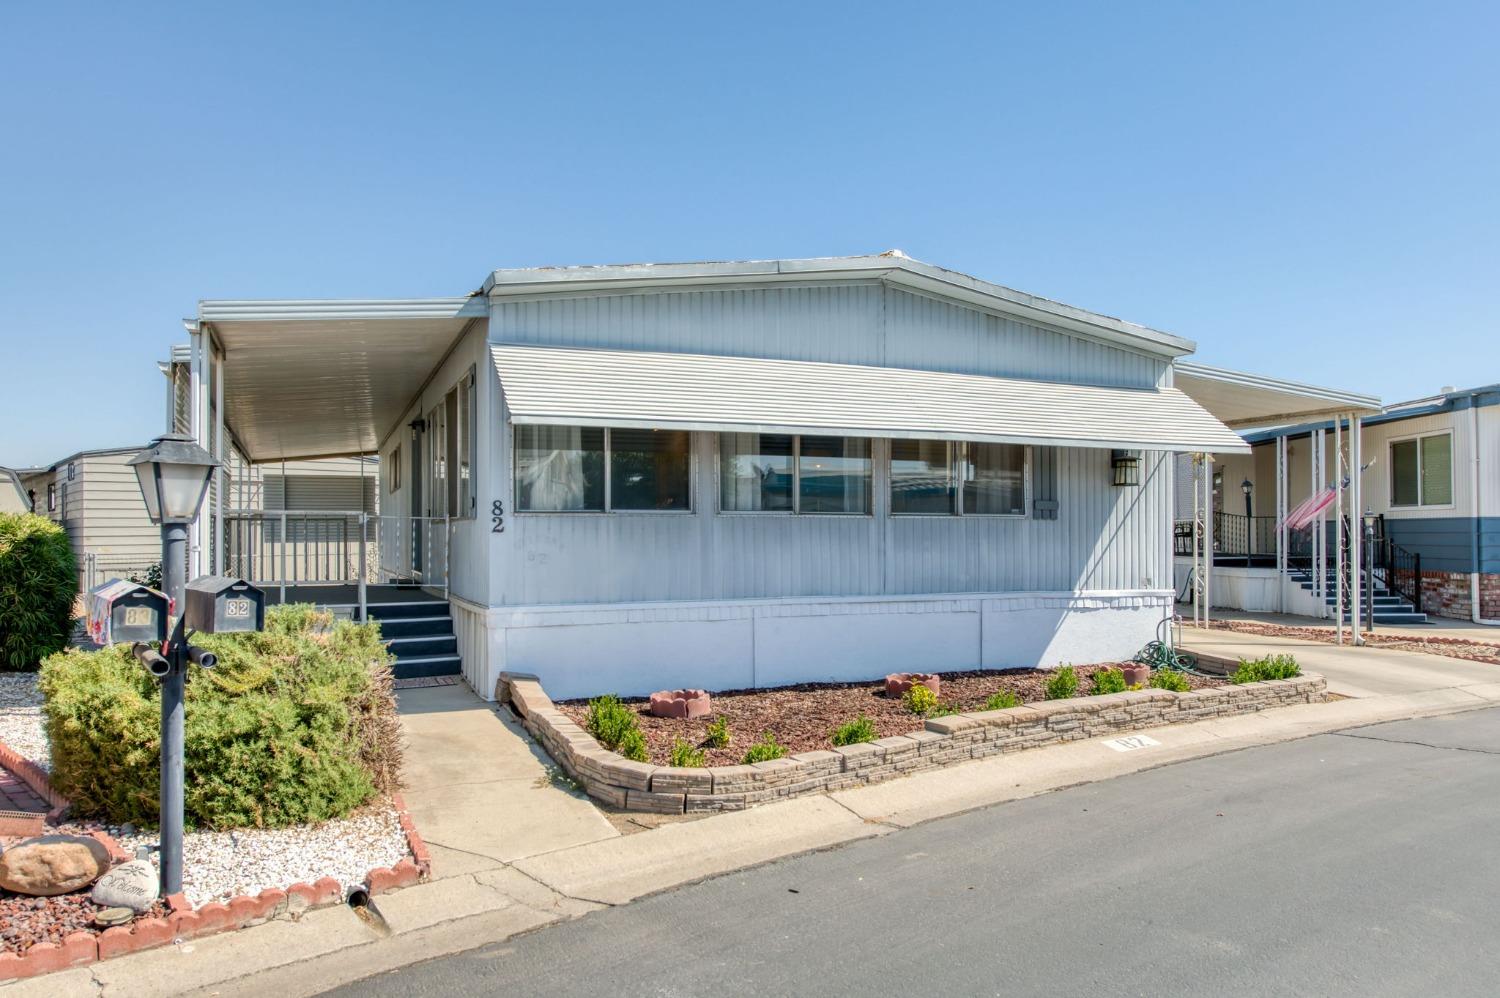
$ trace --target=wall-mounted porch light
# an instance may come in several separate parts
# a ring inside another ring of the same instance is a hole
[[[1140,486],[1140,473],[1141,457],[1139,451],[1114,449],[1111,456],[1112,478],[1112,485],[1117,487],[1134,486]]]

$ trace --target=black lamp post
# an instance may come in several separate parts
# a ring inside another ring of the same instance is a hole
[[[141,645],[137,657],[161,679],[160,877],[162,897],[182,891],[182,843],[184,816],[184,765],[183,761],[185,672],[188,656],[182,620],[186,581],[187,529],[198,516],[213,472],[222,465],[188,436],[167,433],[126,463],[135,470],[150,520],[162,527],[162,586],[176,619],[163,655]]]
[[[1253,527],[1252,504],[1253,483],[1247,478],[1242,481],[1241,488],[1244,495],[1245,503],[1246,529],[1246,564],[1247,568],[1251,566],[1251,553],[1253,546],[1254,531]]]

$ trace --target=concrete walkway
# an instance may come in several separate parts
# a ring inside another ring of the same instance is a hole
[[[1419,640],[1434,637],[1451,638],[1500,643],[1500,625],[1476,624],[1470,621],[1430,616],[1426,624],[1377,624],[1374,629],[1375,633]],[[1252,612],[1224,609],[1214,609],[1213,620],[1244,620],[1286,626],[1314,628],[1331,632],[1336,628],[1333,618],[1324,619],[1290,614]]]
[[[1330,691],[1348,697],[1367,697],[1458,688],[1500,681],[1500,666],[1468,660],[1376,646],[1334,645],[1299,639],[1272,637],[1221,630],[1206,630],[1184,627],[1181,640],[1185,650],[1232,659],[1252,659],[1283,652],[1293,654],[1305,671],[1325,675]]]
[[[379,935],[344,907],[319,909],[301,916],[0,987],[0,998],[71,995],[145,996],[183,995],[297,998],[437,956],[469,950],[553,923],[737,869],[883,835],[938,818],[1186,760],[1393,720],[1449,714],[1500,704],[1500,667],[1373,650],[1327,655],[1328,647],[1298,642],[1294,652],[1313,670],[1327,663],[1364,683],[1354,698],[1149,730],[1153,745],[1121,753],[1101,738],[986,759],[865,787],[672,824],[626,836],[618,835],[590,803],[552,782],[546,761],[514,723],[462,687],[402,691],[403,724],[408,733],[409,806],[424,837],[432,844],[436,880],[377,898],[390,931]],[[1265,640],[1213,631],[1206,636],[1261,655]],[[1375,684],[1417,688],[1377,694]]]

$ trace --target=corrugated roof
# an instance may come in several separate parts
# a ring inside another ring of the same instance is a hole
[[[986,441],[1102,448],[1228,452],[1247,452],[1249,445],[1181,391],[1172,388],[1132,389],[1033,381],[920,370],[725,356],[509,345],[497,345],[492,352],[513,423],[614,426]]]

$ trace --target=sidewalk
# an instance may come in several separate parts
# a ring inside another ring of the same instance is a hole
[[[1401,718],[1446,714],[1500,704],[1500,668],[1422,655],[1348,649],[1214,632],[1204,636],[1221,653],[1264,653],[1267,644],[1289,647],[1315,672],[1327,665],[1363,683],[1340,680],[1355,698],[1143,731],[1155,745],[1119,752],[1104,739],[1075,742],[921,773],[904,779],[619,835],[591,804],[550,781],[546,764],[515,723],[459,686],[402,692],[403,724],[408,732],[409,807],[432,848],[436,880],[376,898],[391,933],[381,937],[343,906],[312,911],[297,921],[284,920],[0,987],[0,998],[69,995],[143,996],[193,994],[222,998],[276,994],[281,998],[313,994],[399,966],[464,950],[732,870],[892,832],[921,822],[1193,758]],[[1417,687],[1376,693],[1376,685]]]
[[[1280,652],[1292,652],[1305,671],[1324,675],[1330,692],[1359,698],[1457,688],[1500,681],[1500,667],[1490,664],[1411,651],[1373,646],[1333,645],[1305,640],[1183,627],[1182,644],[1185,650],[1232,659],[1252,659]]]

